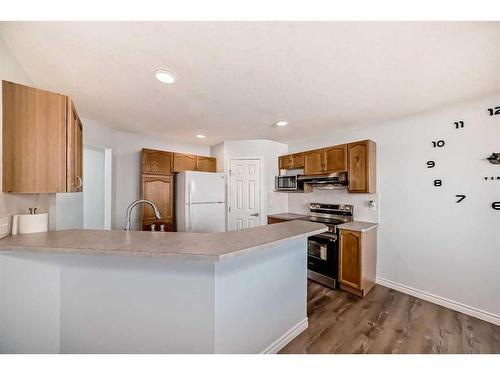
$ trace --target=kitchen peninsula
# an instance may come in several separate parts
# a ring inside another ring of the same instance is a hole
[[[11,236],[0,239],[0,353],[249,353],[276,352],[307,327],[306,296],[307,261],[307,237],[327,230],[323,224],[301,221],[293,221],[274,225],[221,233],[161,233],[114,231],[73,230]]]

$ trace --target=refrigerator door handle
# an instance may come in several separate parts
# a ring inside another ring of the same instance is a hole
[[[188,189],[189,187],[188,196],[188,204],[189,208],[188,217],[188,231],[192,230],[191,229],[192,223],[192,218],[191,216],[192,210],[191,206],[192,202],[192,181],[189,181]]]

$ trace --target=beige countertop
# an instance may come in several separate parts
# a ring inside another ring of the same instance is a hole
[[[372,229],[378,226],[378,223],[366,222],[356,221],[352,221],[336,226],[340,229],[351,230],[355,231],[364,232]]]
[[[284,220],[294,220],[304,218],[306,218],[310,216],[306,214],[286,213],[279,213],[277,214],[273,214],[267,215],[268,217],[273,218]]]
[[[91,255],[121,255],[158,257],[188,260],[219,261],[260,249],[292,239],[316,234],[324,232],[327,228],[323,224],[301,221],[290,221],[281,223],[241,230],[218,233],[147,232],[143,231],[68,230],[31,234],[21,234],[0,239],[0,253],[24,251],[29,252],[80,254]]]

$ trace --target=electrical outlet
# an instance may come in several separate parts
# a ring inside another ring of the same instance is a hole
[[[376,211],[377,207],[377,205],[375,201],[371,200],[367,203],[369,203],[369,207],[370,211]]]

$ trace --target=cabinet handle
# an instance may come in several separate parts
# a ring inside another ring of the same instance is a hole
[[[76,178],[78,182],[76,187],[75,188],[76,192],[77,191],[82,188],[83,184],[83,181],[81,177],[80,176],[76,176]]]

